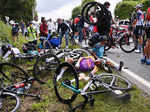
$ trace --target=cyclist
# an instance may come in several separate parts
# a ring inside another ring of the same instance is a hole
[[[92,56],[87,56],[85,57],[81,57],[75,64],[75,60],[74,62],[73,58],[68,58],[65,60],[69,63],[73,64],[78,72],[79,74],[79,80],[83,80],[81,79],[86,80],[88,80],[88,77],[86,77],[85,72],[89,72],[89,70],[91,74],[95,74],[98,70],[98,66],[102,64],[104,60],[103,59],[99,59],[95,60],[96,59]],[[118,68],[118,66],[116,66],[109,61],[106,60],[106,64],[112,67],[113,68],[117,68],[115,69],[120,70],[121,68],[121,64]]]
[[[145,24],[145,31],[147,39],[146,44],[145,48],[144,46],[144,50],[143,57],[141,59],[142,64],[143,63],[146,62],[146,64],[150,65],[150,6],[147,10],[147,14]]]
[[[143,6],[142,4],[137,4],[139,5],[136,5],[135,9],[136,7],[136,14],[137,16],[133,23],[134,30],[133,34],[134,33],[136,39],[137,49],[135,51],[136,53],[140,53],[142,48],[142,34],[144,33],[142,33],[144,21],[144,15],[141,9]]]

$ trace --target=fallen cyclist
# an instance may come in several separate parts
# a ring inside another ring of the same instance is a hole
[[[77,62],[76,64],[74,60],[72,59],[74,58],[68,58],[65,60],[69,63],[73,64],[78,72],[79,74],[79,80],[86,80],[86,81],[90,78],[84,73],[89,72],[92,74],[96,74],[94,73],[98,72],[98,67],[104,63],[105,60],[105,64],[112,68],[114,68],[118,70],[122,70],[121,69],[123,65],[123,64],[121,61],[119,67],[117,67],[109,61],[106,60],[102,58],[100,59],[94,60],[96,59],[92,56],[87,56],[85,57],[81,57]]]

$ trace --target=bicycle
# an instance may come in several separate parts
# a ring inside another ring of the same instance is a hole
[[[40,99],[40,97],[39,92],[36,96],[35,94],[36,91],[36,93],[40,91],[41,90],[37,91],[38,90],[33,91],[34,93],[34,94],[29,93],[31,92],[31,87],[33,90],[32,86],[34,82],[36,79],[30,76],[29,75],[28,73],[23,70],[23,69],[19,67],[14,64],[8,63],[0,63],[0,77],[3,78],[4,82],[5,90],[6,90],[17,95],[21,95],[35,97],[39,99]]]
[[[39,83],[43,84],[47,83],[48,80],[52,78],[51,77],[52,75],[50,73],[55,70],[56,70],[56,69],[59,65],[61,62],[65,61],[65,58],[73,58],[75,62],[76,61],[82,56],[85,55],[90,55],[90,53],[87,53],[89,52],[83,49],[73,49],[75,50],[68,49],[66,50],[60,49],[58,50],[51,51],[55,54],[48,53],[41,56],[37,57],[36,62],[34,65],[33,74],[35,78]]]
[[[36,61],[34,65],[33,72],[33,74],[35,78],[39,83],[44,84],[50,79],[51,79],[50,76],[51,78],[51,74],[48,73],[50,72],[56,69],[56,68],[60,63],[59,59],[54,55],[50,53],[48,53],[37,57]]]
[[[0,79],[0,87],[1,85],[0,90],[0,111],[3,112],[15,112],[19,109],[20,105],[20,101],[19,97],[15,94],[9,91],[5,90],[3,86],[4,86],[3,83],[3,79]]]
[[[102,73],[99,75],[89,73],[88,76],[89,77],[83,76],[78,78],[77,72],[75,68],[71,64],[67,63],[61,63],[63,64],[59,65],[56,71],[56,75],[55,73],[53,84],[54,82],[54,87],[55,93],[59,101],[70,106],[71,110],[71,111],[75,111],[77,108],[82,107],[82,110],[89,101],[92,106],[94,104],[94,100],[93,95],[109,92],[113,94],[118,98],[126,100],[130,98],[130,95],[126,91],[131,89],[131,83],[126,79],[120,76],[112,74],[104,73]],[[76,99],[79,94],[84,97],[84,99],[83,103],[80,104],[73,108],[72,107],[71,105],[74,100]],[[83,79],[88,81],[85,86],[81,89],[82,88],[79,88],[79,79],[81,80]],[[101,89],[104,88],[104,90]]]
[[[111,47],[112,49],[112,46],[119,48],[118,45],[120,46],[121,50],[127,53],[130,53],[134,51],[136,47],[134,38],[132,36],[129,30],[123,26],[116,27],[116,26],[111,25],[111,27],[107,42],[105,48],[106,51],[110,49]]]
[[[102,29],[106,29],[110,30],[106,27],[105,27],[109,22],[107,21],[111,21],[109,19],[109,13],[105,6],[104,5],[100,3],[96,2],[87,2],[89,3],[85,4],[82,10],[82,15],[84,18],[85,22],[91,25],[96,25],[102,27]],[[119,44],[120,47],[124,52],[129,53],[134,51],[136,47],[134,40],[134,39],[131,35],[128,29],[123,27],[124,26],[120,26],[119,29],[114,27],[113,25],[111,26],[110,35],[109,33],[107,44],[105,45],[105,49],[106,51],[110,49],[113,46],[117,46]],[[89,19],[92,18],[91,17],[95,19],[93,20]],[[113,34],[117,33],[116,34],[116,35]]]

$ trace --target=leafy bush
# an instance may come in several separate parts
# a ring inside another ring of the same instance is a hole
[[[144,5],[143,10],[146,11],[149,6],[150,8],[150,0],[142,0],[141,4],[142,3]]]

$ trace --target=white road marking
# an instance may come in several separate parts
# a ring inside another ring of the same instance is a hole
[[[122,72],[126,73],[125,77],[126,76],[131,82],[132,80],[132,83],[136,84],[139,88],[143,90],[147,93],[150,94],[150,82],[149,82],[143,78],[131,71],[127,69],[122,68]],[[118,66],[120,65],[111,59],[107,57],[104,57],[111,62],[116,66]]]

